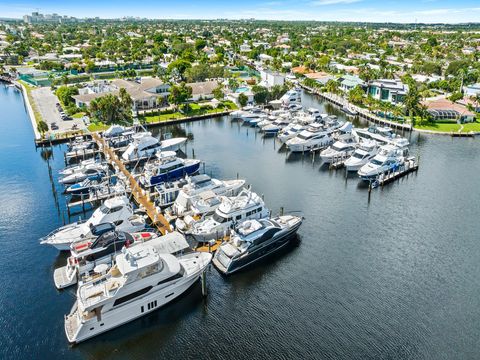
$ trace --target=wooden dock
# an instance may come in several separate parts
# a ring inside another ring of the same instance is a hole
[[[116,153],[109,147],[105,140],[96,133],[92,133],[92,138],[97,144],[99,148],[104,154],[107,161],[118,171],[125,177],[125,180],[130,187],[131,192],[138,205],[144,208],[152,223],[163,235],[172,230],[170,225],[161,212],[159,212],[154,203],[150,199],[146,191],[142,189],[132,174],[127,169]]]
[[[403,167],[397,171],[391,172],[379,177],[375,182],[376,183],[374,187],[383,186],[403,177],[404,176],[412,172],[418,171],[419,164],[418,161],[412,158],[406,160]]]

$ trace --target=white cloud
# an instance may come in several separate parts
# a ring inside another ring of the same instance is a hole
[[[348,4],[355,3],[363,1],[364,0],[316,0],[309,3],[312,4],[310,5],[321,6],[329,5]]]

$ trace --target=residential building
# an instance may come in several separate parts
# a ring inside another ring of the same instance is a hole
[[[348,92],[353,89],[357,86],[363,87],[365,86],[365,82],[357,76],[350,75],[346,74],[348,75],[342,75],[338,80],[341,90],[345,92]]]
[[[166,105],[169,93],[170,85],[164,83],[160,80],[155,78],[144,78],[139,82],[120,79],[113,80],[110,84],[92,86],[79,90],[79,95],[73,96],[75,102],[78,107],[85,106],[89,106],[92,100],[108,94],[118,95],[121,88],[124,88],[133,100],[133,110],[144,110],[151,109]]]
[[[278,85],[283,86],[285,82],[285,78],[282,74],[268,70],[261,70],[260,72],[261,80],[260,85],[265,87],[270,88],[276,85]]]
[[[432,117],[434,121],[442,121],[448,120],[457,122],[462,123],[467,122],[471,122],[475,120],[475,113],[469,110],[465,105],[453,102],[447,99],[443,95],[438,97],[429,99],[422,102],[422,104],[426,106],[428,111]]]
[[[369,82],[368,87],[368,94],[377,100],[386,101],[390,102],[394,104],[403,102],[404,98],[408,91],[408,86],[404,84],[398,79],[377,79]]]
[[[214,97],[213,92],[213,90],[219,86],[219,82],[215,81],[203,81],[205,82],[187,83],[186,86],[192,87],[192,96],[189,100],[197,101],[203,99],[211,99]]]

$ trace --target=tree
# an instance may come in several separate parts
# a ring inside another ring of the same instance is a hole
[[[328,80],[325,86],[325,90],[329,93],[336,94],[338,93],[339,87],[338,82],[332,79],[330,80]]]
[[[247,102],[248,102],[248,98],[245,94],[241,93],[240,93],[238,97],[238,101],[239,103],[242,107],[246,106]]]
[[[48,125],[42,120],[40,120],[37,125],[37,130],[42,134],[43,134],[48,131]]]
[[[183,77],[184,73],[185,73],[186,69],[191,67],[191,63],[189,61],[182,59],[178,59],[176,60],[171,62],[168,66],[168,68],[167,68],[170,73],[175,70],[176,70],[181,77]]]
[[[123,93],[123,99],[122,96],[122,91],[120,91],[120,96],[116,96],[111,93],[93,100],[90,105],[89,111],[91,115],[95,117],[104,123],[109,124],[130,121],[132,117],[131,106],[131,99],[127,92]]]
[[[216,87],[212,92],[216,100],[222,100],[224,98],[224,94],[222,85],[220,85]]]
[[[358,104],[362,103],[364,93],[363,89],[359,86],[358,85],[349,91],[348,95],[348,99],[351,103]]]
[[[61,103],[66,107],[73,105],[74,105],[75,101],[74,103],[73,95],[78,95],[79,91],[78,92],[78,88],[71,86],[61,86],[56,90],[56,94]]]
[[[462,93],[457,91],[450,95],[449,100],[453,102],[455,102],[463,98],[463,94]]]
[[[179,86],[177,85],[172,86],[170,90],[169,101],[177,106],[185,102],[191,97],[192,93],[192,89],[190,86],[186,86],[186,85],[183,81]]]
[[[252,91],[254,94],[254,101],[258,104],[264,104],[268,101],[269,93],[266,87],[256,85],[252,87]]]

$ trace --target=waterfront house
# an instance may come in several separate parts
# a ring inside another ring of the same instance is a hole
[[[347,93],[351,90],[355,88],[357,86],[363,87],[365,86],[365,82],[357,76],[351,75],[345,74],[347,75],[342,75],[338,80],[340,87],[340,89]]]
[[[214,97],[213,92],[213,90],[219,86],[219,82],[215,81],[203,81],[205,82],[187,83],[186,86],[192,87],[192,95],[190,99],[190,100],[195,101],[197,101],[201,99],[211,99]]]
[[[475,120],[475,114],[471,111],[463,104],[457,102],[453,102],[443,96],[439,96],[437,97],[428,99],[422,102],[422,103],[427,109],[431,116],[434,121],[449,121],[456,122],[460,123],[471,122]]]
[[[309,79],[315,80],[317,82],[322,85],[324,85],[330,80],[336,80],[336,77],[332,75],[325,72],[312,72],[314,73],[309,73],[305,74],[305,77]]]
[[[385,101],[395,104],[403,102],[406,95],[408,91],[408,86],[397,79],[379,79],[368,82],[368,94],[374,98],[378,100]]]
[[[154,78],[143,78],[140,82],[120,79],[113,80],[111,83],[103,86],[91,86],[80,90],[79,95],[73,96],[77,107],[85,106],[89,106],[92,100],[108,94],[118,95],[121,88],[124,88],[133,100],[133,110],[144,110],[151,109],[166,105],[170,87],[169,85],[158,79]]]

